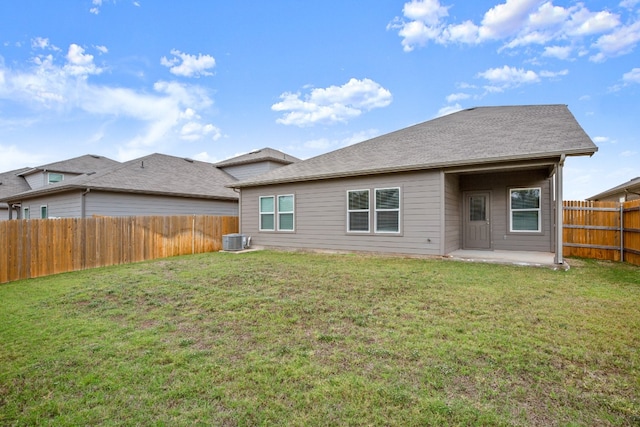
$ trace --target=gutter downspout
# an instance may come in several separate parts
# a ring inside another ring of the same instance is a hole
[[[85,218],[86,216],[86,198],[85,196],[90,192],[90,188],[88,188],[83,192],[81,194],[81,218]]]
[[[555,264],[563,264],[563,190],[563,170],[565,158],[565,154],[562,154],[557,166],[556,173],[556,250],[554,260]]]

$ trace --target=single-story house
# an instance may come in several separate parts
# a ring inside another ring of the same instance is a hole
[[[629,181],[602,192],[586,199],[590,201],[606,201],[625,202],[640,199],[640,177],[636,177]]]
[[[243,159],[239,162],[229,159],[220,165],[157,153],[122,163],[110,160],[107,164],[84,165],[85,173],[70,173],[69,162],[77,164],[79,159],[86,161],[99,156],[87,156],[29,170],[38,172],[17,174],[29,183],[26,190],[12,193],[0,199],[4,203],[19,208],[19,218],[86,217],[99,216],[174,215],[238,215],[238,194],[229,187],[238,180],[237,176],[252,177],[264,170],[268,170],[299,160],[276,150],[266,148],[238,157]],[[51,165],[56,165],[56,175],[52,174]],[[60,172],[64,168],[59,164],[64,164],[67,172]],[[83,170],[76,166],[74,171]]]
[[[556,263],[562,263],[562,175],[566,156],[592,155],[598,149],[565,105],[532,105],[472,108],[441,117],[277,169],[257,177],[232,184],[240,193],[240,233],[252,236],[253,244],[265,247],[379,252],[427,255],[446,255],[459,249],[505,250],[555,252]]]

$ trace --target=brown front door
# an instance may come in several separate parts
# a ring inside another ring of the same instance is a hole
[[[490,196],[490,192],[466,192],[464,196],[464,201],[463,247],[466,249],[491,249]]]

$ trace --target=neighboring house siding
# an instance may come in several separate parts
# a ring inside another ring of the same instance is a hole
[[[553,212],[551,179],[548,178],[547,170],[541,170],[517,172],[464,175],[460,175],[460,191],[491,191],[491,227],[492,249],[497,250],[540,251],[548,252],[553,250]],[[518,187],[541,187],[541,233],[509,233],[509,189]]]
[[[39,172],[24,176],[25,179],[29,185],[31,189],[36,189],[41,188],[48,185],[48,173],[50,173],[46,171],[44,172]],[[80,175],[81,174],[76,174],[66,172],[62,173],[64,176],[64,181],[69,179]],[[57,172],[51,172],[54,173],[59,173]]]
[[[441,176],[439,171],[403,173],[275,185],[242,189],[241,224],[241,233],[252,236],[252,242],[256,245],[272,247],[306,249],[318,249],[436,255],[440,253],[441,235],[440,227],[441,219]],[[371,233],[347,233],[347,190],[372,189],[372,194],[375,188],[390,188],[401,187],[400,206],[401,232],[397,234],[373,234],[374,223],[372,214],[370,219]],[[259,196],[274,196],[295,194],[295,232],[260,232],[258,228]]]
[[[255,177],[259,175],[283,166],[283,164],[271,161],[265,161],[248,164],[224,167],[220,168],[240,181]]]
[[[9,218],[9,211],[8,207],[0,207],[0,220],[8,220]],[[16,210],[14,209],[12,214],[12,218],[15,219],[16,219],[18,214]]]
[[[94,215],[107,216],[131,216],[154,215],[207,215],[238,216],[238,203],[234,201],[228,201],[205,199],[197,199],[181,197],[160,196],[139,194],[92,191],[85,196],[85,215],[89,217]]]
[[[461,248],[461,244],[461,202],[462,198],[459,187],[459,175],[445,174],[444,192],[445,196],[445,254]]]
[[[80,217],[81,213],[81,191],[75,191],[73,192],[68,192],[24,200],[22,202],[22,208],[28,207],[31,214],[31,219],[35,219],[40,218],[40,207],[46,204],[49,217]]]

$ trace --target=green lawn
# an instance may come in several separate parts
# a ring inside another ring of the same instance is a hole
[[[569,272],[449,261],[351,255],[330,255],[263,251],[243,254],[211,253],[84,271],[0,285],[0,425],[395,425],[399,426],[448,425],[640,425],[640,268],[627,265],[575,260]]]

